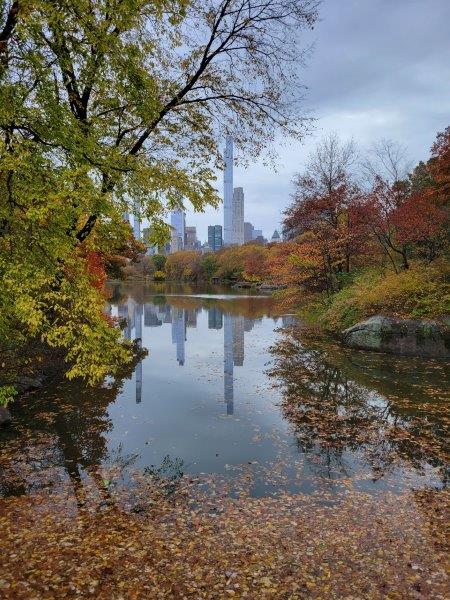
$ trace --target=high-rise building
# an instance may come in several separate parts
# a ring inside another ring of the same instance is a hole
[[[253,231],[253,235],[252,239],[256,239],[263,236],[262,231],[263,230],[259,230],[255,229]]]
[[[184,249],[185,245],[185,213],[181,210],[177,210],[171,212],[171,225],[172,229],[171,242],[171,253]]]
[[[208,245],[212,251],[216,251],[220,249],[223,245],[222,234],[222,225],[212,225],[208,227]]]
[[[224,245],[229,245],[233,243],[232,235],[233,237],[233,141],[231,137],[227,135],[224,156],[224,215],[223,238]]]
[[[246,243],[252,240],[253,238],[253,232],[254,228],[251,222],[244,222],[244,243]]]
[[[277,242],[275,243],[281,242],[281,237],[278,231],[276,229],[272,235],[271,242]]]
[[[136,199],[134,202],[134,212],[133,231],[134,237],[138,240],[140,240],[141,236],[141,230],[140,232],[141,224],[141,208],[139,200]]]
[[[236,187],[233,192],[232,221],[232,244],[237,245],[242,245],[244,242],[244,193],[242,187]]]
[[[151,239],[153,232],[153,228],[151,227],[147,227],[142,229],[142,241],[148,246],[147,253],[149,255],[159,254],[158,253],[158,246],[153,243],[152,243]]]
[[[185,229],[185,249],[192,250],[196,248],[197,241],[196,228],[195,226],[186,226]]]

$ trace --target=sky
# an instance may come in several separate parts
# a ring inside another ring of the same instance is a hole
[[[436,133],[450,124],[450,0],[323,0],[320,9],[320,18],[314,29],[305,39],[305,46],[314,43],[314,51],[303,74],[303,82],[308,87],[303,105],[308,114],[316,119],[313,132],[300,142],[276,143],[278,157],[275,170],[256,161],[245,169],[236,167],[234,171],[234,187],[243,186],[245,195],[245,219],[270,238],[275,228],[280,229],[282,211],[290,202],[293,175],[304,168],[308,154],[325,134],[335,131],[343,140],[353,137],[362,153],[373,143],[383,138],[398,141],[407,148],[409,159],[414,163],[427,158]],[[187,211],[186,224],[196,226],[198,239],[206,241],[208,224],[223,224],[223,214],[221,206],[217,211],[209,209],[202,214]],[[222,175],[218,179],[219,190],[222,195]]]

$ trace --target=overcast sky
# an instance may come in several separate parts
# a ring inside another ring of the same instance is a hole
[[[307,42],[313,41],[316,47],[302,78],[308,89],[303,106],[317,119],[313,133],[300,142],[278,147],[277,172],[255,162],[246,169],[234,168],[234,186],[243,186],[245,195],[245,218],[268,237],[279,227],[283,209],[289,204],[292,178],[295,172],[302,170],[308,153],[322,136],[329,132],[335,132],[345,139],[353,137],[362,150],[379,139],[386,138],[398,141],[407,146],[410,159],[414,162],[427,158],[436,133],[450,124],[450,0],[323,0],[320,11],[320,19]],[[187,225],[197,225],[197,235],[203,242],[207,237],[207,225],[222,224],[223,216],[221,210],[207,210],[204,214],[187,213]],[[220,191],[222,195],[221,177],[219,178]]]

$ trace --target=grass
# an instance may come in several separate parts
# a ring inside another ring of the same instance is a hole
[[[416,262],[411,265],[410,269],[399,273],[378,269],[368,269],[355,276],[352,282],[345,286],[330,299],[316,298],[302,313],[310,321],[318,324],[327,331],[336,333],[372,315],[379,314],[408,318],[427,318],[434,319],[442,317],[450,312],[450,287],[449,283],[450,269],[444,260],[431,263]]]

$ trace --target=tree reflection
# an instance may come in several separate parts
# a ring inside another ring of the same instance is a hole
[[[80,505],[83,501],[83,479],[89,476],[103,496],[106,492],[99,470],[108,457],[107,434],[112,426],[107,410],[121,389],[124,378],[130,376],[135,365],[129,365],[111,385],[99,388],[87,388],[79,381],[70,382],[57,376],[43,389],[28,395],[14,404],[14,419],[10,429],[0,432],[0,495],[19,495],[43,487],[54,485],[68,478]],[[130,462],[121,457],[122,464]]]
[[[354,353],[330,346],[305,345],[299,328],[285,329],[282,339],[271,351],[275,359],[270,375],[276,379],[282,391],[281,407],[284,415],[292,425],[299,450],[305,453],[309,461],[321,475],[332,477],[337,470],[341,476],[350,476],[352,459],[363,460],[370,468],[373,480],[382,478],[396,468],[406,466],[423,475],[429,467],[436,467],[442,485],[446,485],[445,458],[446,422],[441,400],[445,393],[445,385],[442,379],[442,363],[415,364],[411,359],[399,359],[367,353]]]

